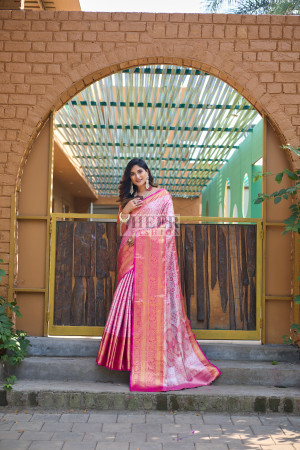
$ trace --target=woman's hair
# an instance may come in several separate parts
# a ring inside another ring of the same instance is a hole
[[[119,185],[119,198],[117,201],[121,203],[122,209],[128,202],[130,200],[134,197],[135,192],[137,191],[137,187],[133,184],[133,189],[134,191],[132,195],[130,194],[131,180],[130,175],[132,167],[136,165],[140,167],[149,172],[149,185],[156,187],[153,177],[151,174],[150,170],[144,160],[140,158],[133,158],[127,165],[125,169],[124,173]]]

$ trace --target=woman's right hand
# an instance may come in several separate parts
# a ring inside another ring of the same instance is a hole
[[[135,209],[141,206],[143,202],[140,198],[135,198],[131,200],[126,204],[126,205],[122,211],[122,214],[129,214]]]

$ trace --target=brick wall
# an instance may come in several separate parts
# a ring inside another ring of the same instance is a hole
[[[267,114],[284,141],[294,145],[299,145],[300,127],[300,35],[299,16],[255,16],[194,14],[108,13],[29,11],[2,11],[0,13],[0,247],[0,256],[8,262],[10,218],[10,197],[14,192],[19,169],[28,148],[41,124],[51,109],[60,107],[70,98],[87,85],[104,76],[131,66],[148,63],[167,63],[190,66],[203,69],[227,82],[235,88],[255,106],[259,112]]]

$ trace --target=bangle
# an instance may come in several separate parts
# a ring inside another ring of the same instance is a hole
[[[120,222],[125,223],[127,223],[130,218],[130,214],[127,215],[129,216],[125,219],[122,218],[122,212],[120,212],[119,216]]]

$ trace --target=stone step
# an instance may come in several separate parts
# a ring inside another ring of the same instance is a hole
[[[227,385],[214,385],[193,389],[187,389],[179,391],[163,392],[130,392],[128,384],[118,383],[88,382],[84,380],[79,382],[71,381],[64,382],[33,380],[20,380],[15,383],[12,391],[0,391],[0,406],[31,408],[36,407],[48,409],[120,410],[158,410],[175,411],[240,412],[274,412],[300,414],[300,390],[295,388],[280,389],[276,387]]]
[[[95,358],[87,357],[26,357],[19,367],[13,368],[13,373],[21,380],[36,380],[79,381],[102,382],[129,383],[129,372],[112,370],[96,365]],[[278,386],[290,387],[299,386],[300,374],[300,364],[283,362],[273,366],[272,362],[258,361],[234,361],[226,360],[214,361],[210,361],[217,366],[221,371],[221,375],[214,384],[219,385],[234,385],[232,384],[245,385]]]
[[[290,345],[262,345],[250,343],[228,343],[225,341],[220,343],[210,342],[200,342],[201,347],[208,359],[212,360],[265,361],[290,362],[295,362],[300,360],[300,353],[298,349]],[[28,350],[29,356],[50,356],[73,357],[95,357],[98,351],[100,339],[90,338],[66,338],[44,337],[29,337],[31,345]]]

